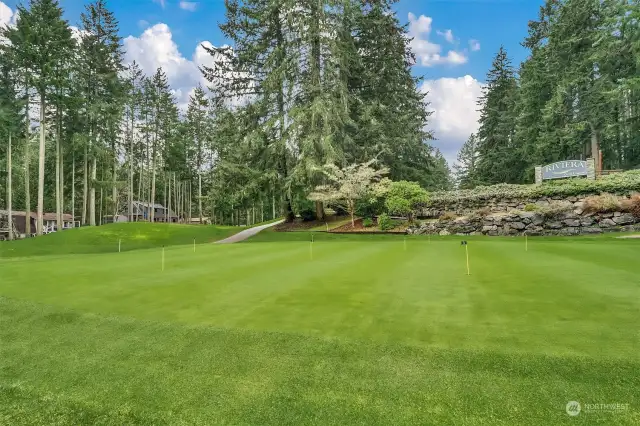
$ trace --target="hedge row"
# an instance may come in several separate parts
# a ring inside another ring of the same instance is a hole
[[[478,187],[471,189],[452,191],[431,192],[428,206],[446,205],[458,202],[487,200],[495,198],[500,199],[523,199],[560,196],[577,196],[581,195],[605,193],[622,194],[640,190],[640,169],[608,175],[596,180],[590,180],[578,178],[559,181],[547,181],[540,185],[530,185],[502,184]]]

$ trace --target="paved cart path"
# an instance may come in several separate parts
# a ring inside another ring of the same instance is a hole
[[[215,242],[221,244],[235,243],[238,242],[243,241],[255,235],[261,231],[265,229],[279,224],[285,221],[283,218],[282,220],[275,222],[259,226],[246,229],[225,239]]]

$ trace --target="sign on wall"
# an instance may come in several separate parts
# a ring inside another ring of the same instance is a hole
[[[560,161],[543,166],[538,166],[535,171],[536,183],[540,183],[544,180],[557,179],[573,177],[585,176],[589,179],[595,179],[595,164],[592,158],[585,160],[568,160]]]

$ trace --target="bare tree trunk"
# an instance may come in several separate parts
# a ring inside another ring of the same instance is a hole
[[[264,222],[264,203],[261,199],[260,209],[261,207],[261,222]]]
[[[72,162],[72,180],[71,201],[71,207],[72,213],[73,227],[75,227],[75,153],[73,153]]]
[[[60,156],[60,202],[61,218],[64,214],[65,207],[64,202],[65,198],[64,183],[64,151],[61,147]],[[62,225],[64,228],[64,221],[62,221]]]
[[[12,198],[12,135],[13,134],[9,133],[9,138],[7,156],[7,204],[8,216],[7,220],[8,228],[8,238],[10,241],[14,239],[13,230],[13,225]],[[30,219],[27,215],[26,220]]]
[[[96,190],[95,186],[97,174],[97,160],[94,152],[94,154],[91,163],[91,179],[90,186],[89,209],[89,226],[96,226]]]
[[[188,219],[189,217],[188,223],[191,224],[192,210],[192,183],[191,185],[192,179],[190,179],[188,183]]]
[[[118,211],[118,201],[117,180],[117,153],[115,150],[115,142],[114,144],[114,157],[113,161],[112,184],[112,192],[113,214],[113,221],[115,222]]]
[[[88,152],[87,147],[85,144],[84,151],[83,178],[83,199],[81,221],[82,225],[87,225],[87,218],[88,196],[88,175],[89,171],[88,160]]]
[[[171,185],[171,175],[169,175],[168,180],[168,195],[167,214],[168,214],[170,218],[169,220],[172,222],[171,211],[172,213],[171,205],[172,201],[171,196],[171,190],[172,192]]]
[[[131,128],[129,148],[129,176],[128,207],[128,221],[131,222],[133,221],[133,202],[134,180],[133,162],[134,136],[134,111],[132,107],[131,112]]]
[[[24,154],[25,174],[24,178],[25,190],[25,238],[29,238],[32,232],[31,227],[31,214],[30,191],[30,139],[31,133],[30,128],[29,105],[29,94],[28,81],[25,77],[26,104],[25,109],[26,120],[25,147]]]
[[[56,222],[57,230],[60,231],[62,230],[62,223],[61,200],[61,195],[60,191],[61,189],[61,172],[60,168],[61,162],[60,154],[61,150],[60,143],[60,129],[58,125],[56,132],[56,158],[55,156],[56,165],[55,169],[56,175],[55,195],[56,203]]]
[[[103,202],[104,196],[104,192],[103,187],[101,184],[100,191],[100,196],[99,213],[98,224],[102,226],[103,214],[103,208],[104,204]],[[104,182],[104,168],[102,171],[101,181]]]
[[[275,219],[276,217],[276,206],[275,199],[275,195],[272,191],[272,219]]]
[[[40,105],[40,132],[39,155],[38,195],[37,208],[37,235],[42,235],[43,233],[44,194],[44,184],[45,162],[45,134],[46,116],[45,114],[46,102],[43,94],[41,94]]]
[[[153,224],[155,217],[155,197],[156,181],[155,158],[155,152],[154,155],[152,166],[152,171],[151,194],[151,198],[150,203],[151,207],[150,214],[150,220]]]
[[[163,193],[164,199],[164,222],[168,222],[169,220],[169,215],[168,210],[169,210],[167,202],[167,175],[166,171],[163,175],[164,187],[164,195]]]
[[[199,218],[199,222],[201,225],[203,221],[202,206],[202,181],[201,174],[202,173],[198,172],[198,208]]]

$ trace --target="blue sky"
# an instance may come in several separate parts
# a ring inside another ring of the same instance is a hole
[[[441,149],[450,162],[454,160],[456,152],[464,141],[477,127],[476,100],[481,91],[482,82],[500,45],[504,45],[516,66],[526,58],[527,51],[519,45],[527,33],[527,21],[536,18],[543,0],[400,0],[395,9],[401,22],[410,24],[411,33],[416,37],[413,47],[418,56],[418,63],[414,68],[414,74],[424,76],[425,82],[421,89],[429,92],[428,98],[434,112],[430,125],[438,140],[432,143]],[[138,61],[149,75],[160,65],[166,70],[179,102],[185,104],[194,85],[201,81],[196,66],[206,62],[206,54],[197,46],[205,41],[219,46],[227,42],[216,25],[224,19],[224,0],[111,0],[107,3],[118,19],[128,52],[126,59]],[[71,25],[79,25],[79,16],[88,0],[59,0]],[[0,12],[4,4],[14,11],[18,0],[0,0]],[[0,16],[0,21],[8,18]]]

